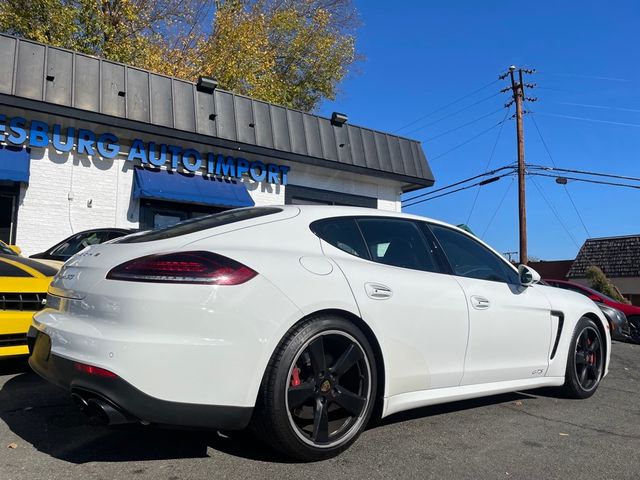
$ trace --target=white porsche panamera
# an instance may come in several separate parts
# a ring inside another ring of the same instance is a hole
[[[29,333],[32,368],[43,377],[70,390],[78,405],[112,423],[134,422],[218,429],[242,429],[249,426],[278,450],[304,461],[334,456],[354,442],[372,415],[385,416],[414,407],[545,386],[559,386],[575,398],[591,397],[608,368],[611,344],[606,321],[597,306],[583,295],[538,284],[539,276],[527,266],[517,270],[489,247],[466,232],[437,221],[409,215],[353,207],[287,206],[240,209],[191,220],[168,228],[130,235],[111,243],[88,247],[68,261],[51,284],[46,308],[36,315]]]

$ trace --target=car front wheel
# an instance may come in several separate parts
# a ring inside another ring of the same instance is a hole
[[[604,372],[605,347],[600,332],[593,320],[583,316],[576,325],[569,349],[565,379],[564,390],[570,397],[583,399],[591,396],[595,393]]]
[[[304,322],[293,329],[281,343],[271,359],[263,380],[253,421],[254,428],[266,442],[290,457],[305,461],[314,461],[332,457],[343,451],[355,441],[366,425],[373,409],[376,390],[376,368],[374,355],[366,336],[352,323],[340,317],[320,316]]]

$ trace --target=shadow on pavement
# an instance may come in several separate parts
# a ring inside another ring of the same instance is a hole
[[[397,413],[383,419],[377,426],[381,427],[393,424],[427,417],[440,415],[498,404],[524,400],[534,399],[537,397],[526,393],[516,392],[514,393],[501,394],[485,397],[447,403],[414,409]]]
[[[12,365],[0,364],[0,372],[5,375],[23,372],[7,380],[0,392],[0,419],[17,435],[38,450],[51,456],[72,463],[134,461],[207,457],[208,447],[236,456],[265,461],[288,462],[286,458],[278,455],[249,435],[241,432],[232,432],[226,435],[211,431],[197,431],[166,429],[133,424],[109,427],[92,424],[89,418],[82,414],[73,403],[68,392],[45,381],[29,370],[25,360]]]
[[[18,373],[31,372],[30,368],[28,364],[26,356],[17,356],[19,357],[0,358],[0,376],[18,374]]]
[[[93,425],[87,417],[82,414],[72,402],[69,393],[46,382],[18,362],[12,366],[0,365],[0,372],[23,372],[9,379],[0,390],[0,418],[17,435],[40,451],[58,459],[77,464],[89,462],[117,462],[207,457],[207,449],[211,448],[238,457],[269,462],[291,463],[291,460],[273,451],[248,433],[240,432],[223,433],[166,429],[132,424],[110,427]],[[377,428],[396,423],[507,402],[535,398],[527,394],[513,393],[426,407],[396,414],[368,428]]]

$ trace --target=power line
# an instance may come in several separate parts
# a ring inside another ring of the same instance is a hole
[[[485,166],[484,170],[487,171],[491,163],[495,153],[505,122],[511,110],[511,107],[507,107],[504,118],[499,130],[488,160]],[[472,214],[475,208],[481,189],[478,187],[473,203],[466,222],[468,224],[470,220]]]
[[[582,216],[579,211],[566,185],[563,184],[564,190],[570,201],[589,239],[591,235],[584,221]],[[554,167],[557,167],[546,142],[540,130],[534,115],[530,117],[534,124],[536,130],[541,140],[545,150]]]
[[[640,177],[635,177],[612,174],[598,172],[588,171],[573,169],[569,169],[556,167],[554,162],[554,167],[543,166],[539,165],[529,165],[530,168],[535,169],[549,171],[555,171],[587,175],[626,180],[636,181],[640,182]]]
[[[588,104],[568,102],[551,102],[553,103],[561,105],[574,106],[586,108],[589,108],[605,110],[613,110],[629,112],[636,113],[640,113],[640,109],[628,108],[614,106],[600,105]]]
[[[403,202],[407,202],[436,193],[468,182],[485,176],[492,175],[500,171],[508,169],[513,169],[513,165],[505,165],[505,166],[495,169],[489,172],[485,172],[472,177],[467,178],[437,189],[428,191],[403,200]]]
[[[629,79],[599,75],[572,74],[570,73],[548,72],[550,71],[542,70],[544,71],[537,71],[538,74],[545,75],[549,75],[566,77],[570,77],[588,79],[600,80],[605,81],[626,82],[630,82]]]
[[[469,105],[437,119],[422,126],[416,128],[404,133],[404,135],[409,135],[411,134],[438,123],[446,119],[456,115],[464,111],[499,95],[500,95],[500,91],[496,93],[491,95]]]
[[[496,128],[502,124],[506,122],[506,120],[503,120],[484,130],[463,142],[440,154],[434,157],[431,157],[431,162],[442,157],[473,141],[474,140]]]
[[[445,131],[434,136],[423,140],[424,142],[428,142],[441,137],[458,130],[481,120],[490,116],[494,115],[504,109],[501,106],[500,108],[468,122],[453,128]],[[408,132],[411,133],[413,132]]]
[[[393,131],[395,133],[408,127],[418,122],[455,104],[493,85],[500,80],[495,80],[485,85],[446,104],[416,119]]]
[[[604,185],[624,187],[636,189],[640,189],[640,185],[635,185],[619,183],[610,182],[588,179],[573,177],[553,175],[533,172],[529,172],[528,175],[552,178],[556,179],[559,178],[581,182],[599,184]]]
[[[512,177],[512,179],[508,186],[490,220],[486,227],[481,236],[482,239],[484,239],[487,232],[494,220],[509,192],[515,181],[515,177]]]
[[[549,112],[536,112],[540,115],[543,115],[570,119],[586,121],[597,123],[601,123],[613,125],[624,126],[631,127],[640,128],[640,124],[621,122],[611,121],[598,119],[562,114],[553,113]]]
[[[560,224],[571,239],[576,247],[580,247],[576,239],[573,235],[569,230],[557,211],[550,201],[544,193],[533,177],[532,182],[536,189],[537,189],[541,196],[547,204],[547,205],[554,215]]]
[[[481,185],[485,185],[493,183],[506,176],[512,175],[514,172],[509,172],[504,174],[466,186],[447,192],[431,197],[421,199],[409,204],[403,206],[408,207],[413,206],[427,201],[442,197],[477,186]]]

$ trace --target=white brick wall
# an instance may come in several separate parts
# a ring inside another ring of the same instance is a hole
[[[122,157],[111,160],[72,153],[59,153],[52,149],[32,149],[29,186],[22,188],[19,203],[16,243],[21,247],[25,256],[45,250],[73,233],[92,228],[109,227],[138,228],[139,216],[138,200],[132,200],[133,165]],[[381,179],[317,167],[290,163],[289,183],[319,189],[378,198],[378,208],[393,211],[400,211],[399,184]],[[256,205],[284,204],[286,186],[257,183],[245,178],[244,182]]]

